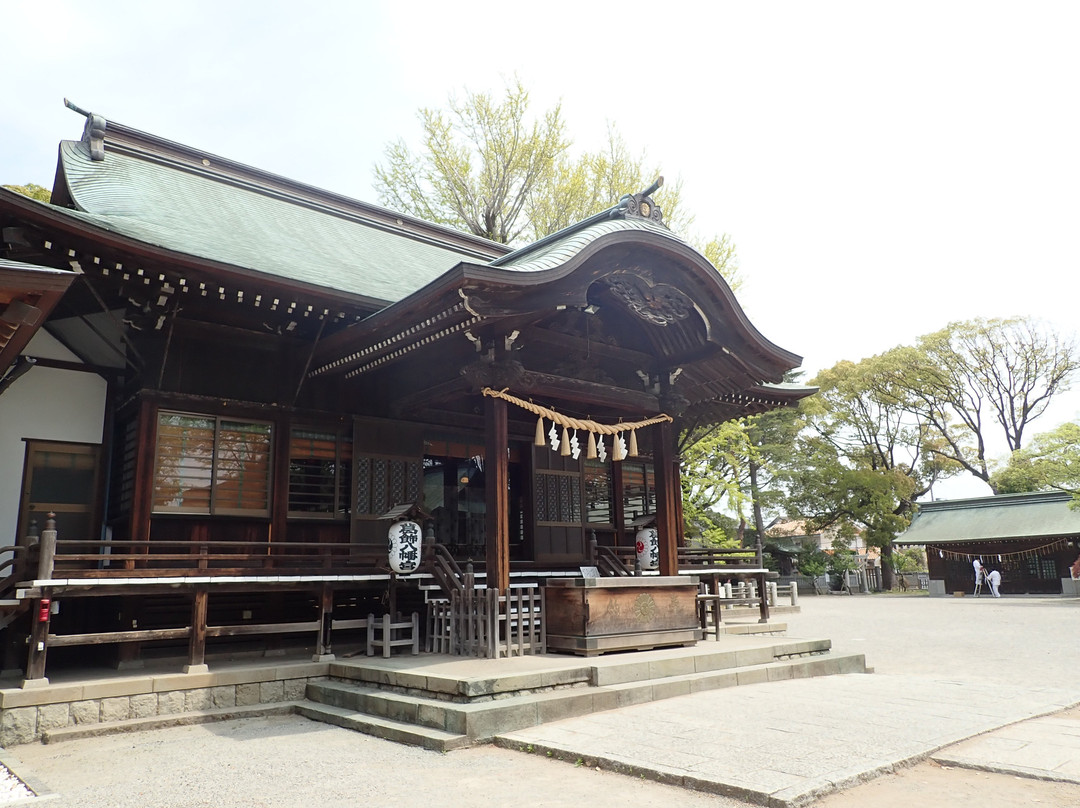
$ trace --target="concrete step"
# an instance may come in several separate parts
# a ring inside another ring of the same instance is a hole
[[[471,741],[466,735],[447,732],[402,721],[352,711],[347,708],[321,703],[306,702],[298,706],[297,713],[308,718],[399,743],[445,752],[471,745]]]
[[[578,686],[603,685],[769,663],[776,660],[827,653],[832,645],[830,640],[801,640],[770,636],[767,642],[717,645],[715,650],[710,649],[708,640],[698,645],[696,653],[672,658],[662,654],[643,653],[582,659],[567,667],[494,677],[484,676],[469,678],[437,675],[428,670],[418,672],[405,669],[390,669],[381,665],[331,663],[330,678],[374,687],[381,690],[396,689],[415,695],[433,697],[466,703],[480,699],[505,698],[511,695]],[[737,633],[755,634],[759,632],[748,631]]]
[[[787,657],[780,660],[768,655],[749,654],[730,660],[731,664],[698,670],[672,667],[653,667],[651,676],[641,676],[643,668],[631,665],[605,668],[600,681],[535,692],[502,695],[484,700],[455,701],[415,692],[407,694],[345,681],[309,682],[306,695],[309,701],[332,709],[332,715],[348,716],[354,728],[363,731],[362,722],[371,722],[374,734],[400,731],[402,727],[413,727],[422,736],[402,742],[427,745],[425,733],[433,732],[466,739],[467,743],[484,742],[499,734],[563,719],[713,689],[780,680],[866,671],[863,655],[834,655],[810,650],[822,641],[803,641],[786,645]]]

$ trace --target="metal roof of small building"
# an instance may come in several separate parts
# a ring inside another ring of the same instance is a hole
[[[60,160],[69,194],[77,209],[64,212],[109,231],[176,252],[258,271],[287,280],[393,302],[419,289],[464,260],[476,260],[482,253],[479,248],[469,250],[411,233],[374,225],[345,209],[293,197],[272,189],[141,155],[107,149],[104,160],[94,160],[86,141],[63,141],[60,148]],[[497,256],[505,248],[493,244],[486,257]]]
[[[896,544],[907,545],[941,544],[998,540],[1080,536],[1080,510],[1071,509],[1072,496],[1064,492],[1039,492],[923,503],[908,529],[895,540]]]

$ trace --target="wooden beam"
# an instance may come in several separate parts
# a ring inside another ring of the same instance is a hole
[[[658,397],[649,393],[583,380],[557,376],[550,374],[527,371],[519,382],[518,389],[511,391],[517,395],[528,394],[548,400],[555,399],[569,400],[579,404],[605,407],[637,415],[653,414],[661,411]]]
[[[586,342],[584,338],[563,333],[540,327],[531,327],[524,329],[520,340],[524,349],[528,349],[531,343],[538,342],[557,348],[567,350],[583,350],[587,347],[590,354],[600,357],[633,365],[643,370],[650,371],[656,366],[657,358],[648,353],[611,345],[597,341]]]
[[[509,590],[509,501],[508,491],[509,479],[507,408],[505,400],[485,396],[486,427],[485,432],[486,553],[487,587],[496,589],[501,593]]]
[[[182,628],[158,629],[107,632],[66,635],[49,635],[48,642],[50,647],[108,644],[113,643],[125,644],[130,643],[137,644],[145,641],[162,640],[189,639],[191,632],[189,627]]]
[[[224,637],[316,632],[319,628],[319,621],[306,621],[298,622],[267,624],[242,624],[215,626],[206,626],[205,637]]]
[[[408,414],[413,414],[418,411],[436,406],[441,402],[456,396],[462,396],[466,394],[467,383],[462,377],[458,377],[426,387],[413,393],[398,398],[391,403],[391,412],[396,417]]]

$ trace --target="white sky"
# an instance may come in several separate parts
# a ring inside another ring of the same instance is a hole
[[[1070,2],[589,2],[296,2],[224,0],[163,4],[138,1],[15,0],[5,5],[0,46],[0,75],[6,76],[0,132],[0,182],[52,184],[58,140],[79,138],[83,119],[63,108],[63,98],[120,123],[373,203],[372,168],[390,139],[417,140],[419,106],[443,107],[451,91],[499,91],[515,73],[531,91],[537,112],[561,100],[571,136],[582,149],[601,145],[609,120],[670,179],[680,177],[700,236],[728,232],[737,246],[745,284],[739,300],[766,338],[803,356],[808,375],[845,358],[857,361],[963,318],[1030,315],[1074,335],[1080,286],[1080,87],[1080,3]],[[1057,401],[1029,435],[1080,416],[1080,392]],[[982,486],[952,495],[986,493]]]

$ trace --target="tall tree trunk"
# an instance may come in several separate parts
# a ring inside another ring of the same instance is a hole
[[[764,543],[764,528],[757,480],[758,464],[752,460],[749,463],[749,473],[753,513],[754,525],[757,532],[758,542],[763,545]]]
[[[882,572],[883,579],[882,582],[883,590],[890,591],[896,586],[896,578],[893,561],[894,549],[891,541],[881,548]]]

